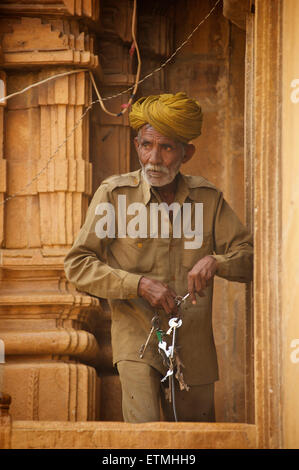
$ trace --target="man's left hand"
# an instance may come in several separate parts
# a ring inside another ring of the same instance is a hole
[[[207,255],[196,263],[193,268],[189,271],[188,276],[188,291],[190,294],[192,303],[196,305],[196,298],[195,293],[203,297],[204,295],[203,291],[208,285],[213,278],[216,272],[217,268],[217,261],[211,255]]]

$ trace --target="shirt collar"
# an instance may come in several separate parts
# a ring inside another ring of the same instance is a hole
[[[187,178],[179,172],[177,176],[178,180],[176,193],[175,198],[175,202],[177,202],[181,205],[183,204],[188,196],[192,199],[188,182],[188,178]],[[143,202],[146,206],[152,198],[153,191],[152,193],[152,188],[143,176],[142,174],[142,170],[140,169],[138,174],[140,186],[141,186],[143,194]]]

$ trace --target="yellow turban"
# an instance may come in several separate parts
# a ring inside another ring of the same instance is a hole
[[[139,130],[144,124],[150,124],[157,131],[163,135],[187,144],[201,134],[202,120],[203,119],[201,107],[197,101],[188,97],[186,93],[180,92],[176,94],[169,94],[153,95],[141,98],[135,102],[129,115],[130,124],[135,130]]]

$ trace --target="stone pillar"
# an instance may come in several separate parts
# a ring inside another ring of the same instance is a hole
[[[282,292],[281,288],[282,250],[282,211],[281,196],[282,186],[281,178],[282,156],[281,149],[282,127],[281,102],[282,52],[282,0],[257,0],[255,4],[255,12],[253,92],[254,146],[253,174],[254,188],[253,192],[254,218],[254,301],[253,305],[254,315],[254,331],[255,345],[254,352],[255,366],[254,370],[255,384],[255,421],[257,428],[257,446],[265,448],[280,448],[282,443],[282,372],[281,367],[282,335],[282,320],[285,315],[281,310]]]
[[[298,158],[299,140],[298,130],[299,126],[299,65],[298,61],[299,41],[299,4],[294,0],[283,2],[283,23],[282,27],[283,47],[282,72],[282,157],[281,161],[282,183],[282,191],[280,179],[276,198],[282,198],[282,231],[281,268],[282,342],[282,376],[281,380],[282,388],[283,428],[282,440],[284,448],[299,449],[299,432],[298,428],[299,414],[298,394],[299,374],[299,320],[298,316],[299,300],[298,242],[299,232],[299,222],[298,218],[299,202],[298,182],[299,162]]]
[[[1,102],[0,105],[0,247],[3,243],[4,229],[4,208],[3,201],[5,196],[6,188],[6,161],[3,156],[4,134],[4,113],[6,102]],[[7,95],[6,79],[6,75],[4,71],[0,71],[0,99]],[[0,64],[1,62],[1,55],[0,57]]]
[[[1,298],[0,302],[1,336],[5,343],[6,360],[4,378],[4,388],[12,397],[11,413],[14,419],[27,420],[93,420],[99,416],[99,380],[96,371],[100,363],[100,350],[94,335],[101,313],[98,300],[77,292],[66,282],[63,269],[63,260],[84,219],[91,191],[91,164],[89,160],[89,114],[79,121],[91,102],[91,86],[87,69],[99,70],[98,59],[94,52],[94,41],[91,32],[98,16],[98,3],[87,0],[51,2],[45,0],[29,5],[18,2],[0,4],[2,41],[2,67],[6,74],[7,94],[13,93],[50,76],[83,69],[78,73],[53,80],[8,100],[5,108],[0,107],[0,135],[5,130],[4,157],[8,167],[6,173],[1,171],[0,192],[8,199],[4,206],[4,225],[1,255]],[[1,170],[5,167],[0,153]]]

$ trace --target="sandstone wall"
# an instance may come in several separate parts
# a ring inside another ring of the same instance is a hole
[[[109,175],[134,170],[138,165],[127,117],[111,117],[101,111],[98,104],[87,112],[93,95],[87,72],[81,72],[48,83],[10,100],[0,108],[3,134],[1,164],[3,169],[0,189],[2,198],[22,192],[1,207],[2,241],[1,326],[6,343],[6,358],[5,388],[12,396],[11,412],[14,419],[86,419],[121,420],[120,389],[118,377],[111,363],[110,330],[110,315],[106,303],[76,292],[64,279],[63,259],[83,221],[90,198],[102,180]],[[120,95],[106,102],[107,109],[118,112],[128,100],[131,93],[123,93],[134,81],[136,58],[130,57],[132,1],[103,0],[99,11],[96,2],[60,2],[60,8],[45,0],[32,5],[18,2],[1,6],[2,65],[7,93],[12,93],[48,76],[82,67],[93,71],[102,96]],[[139,87],[138,96],[153,93],[184,90],[201,102],[204,113],[203,135],[196,140],[197,154],[184,169],[186,173],[201,174],[217,185],[244,221],[243,134],[244,72],[245,32],[224,19],[220,5],[192,39],[166,68],[152,76]],[[246,333],[244,287],[217,279],[214,315],[215,338],[219,357],[221,379],[217,386],[217,420],[222,421],[246,421],[247,409],[245,404],[246,368]],[[138,6],[138,39],[142,54],[142,77],[157,68],[180,44],[211,8],[213,1],[160,2],[154,1]],[[65,139],[84,112],[87,114],[67,141],[49,162],[50,156]],[[22,346],[25,335],[31,347]],[[90,335],[86,344],[86,330]]]

